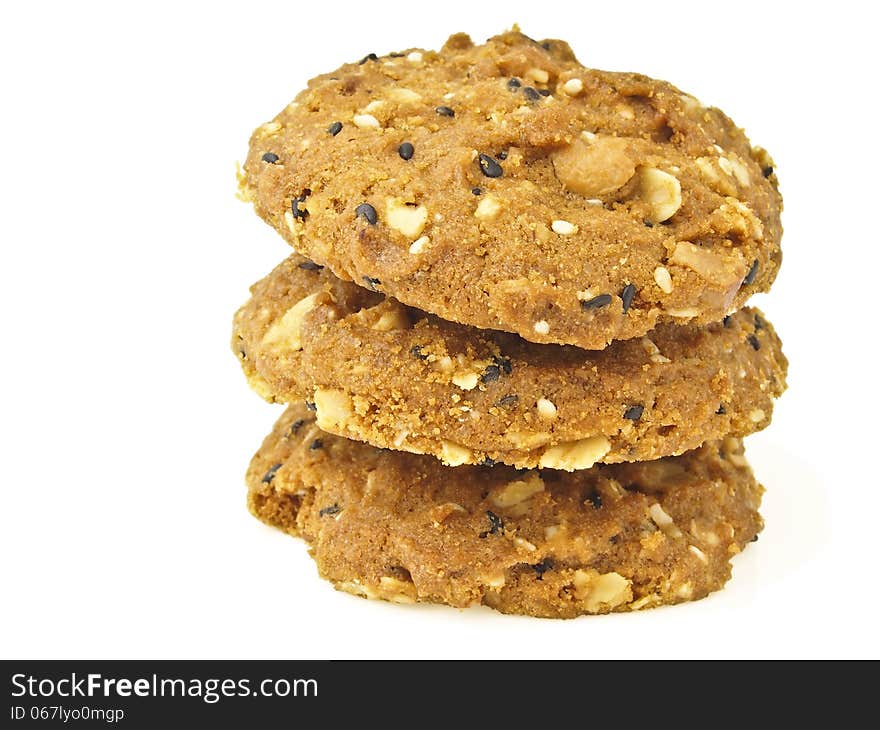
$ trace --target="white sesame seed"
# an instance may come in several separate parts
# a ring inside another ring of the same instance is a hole
[[[654,272],[654,279],[657,285],[664,293],[669,294],[673,291],[673,287],[670,273],[666,268],[661,266],[656,268]]]
[[[363,110],[364,113],[371,113],[381,108],[384,104],[384,100],[372,100]]]
[[[749,418],[752,422],[757,423],[764,420],[765,414],[762,409],[753,409],[749,414]]]
[[[571,235],[577,232],[578,228],[577,226],[565,220],[558,219],[552,221],[551,227],[554,232],[560,235],[566,236]]]
[[[375,117],[369,114],[358,114],[353,116],[353,122],[358,128],[367,129],[376,129],[380,128],[380,123]]]
[[[673,524],[673,520],[663,509],[659,503],[654,503],[649,509],[649,513],[652,520],[660,527],[668,526]]]
[[[420,63],[423,59],[423,54],[418,51],[414,51],[410,53],[406,57],[409,62],[416,63]]]
[[[376,129],[380,128],[380,123],[375,117],[369,114],[359,114],[353,116],[353,122],[358,128],[367,129]]]
[[[565,82],[563,86],[563,91],[570,96],[575,96],[581,93],[583,89],[583,84],[580,78],[572,78]]]
[[[409,254],[417,254],[421,253],[430,242],[430,238],[427,236],[422,236],[412,243],[409,248]]]
[[[693,545],[689,545],[689,551],[691,552],[699,559],[704,563],[708,563],[708,558],[702,550],[697,547]]]
[[[530,79],[538,83],[545,84],[549,81],[549,74],[546,70],[538,68],[529,68],[525,74],[525,78]]]
[[[538,334],[543,335],[547,335],[550,330],[550,326],[548,322],[544,320],[540,320],[533,325],[533,330]]]
[[[557,409],[554,403],[545,398],[540,398],[536,404],[538,414],[543,418],[549,420],[555,419],[557,415]]]

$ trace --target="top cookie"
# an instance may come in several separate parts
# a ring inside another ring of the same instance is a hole
[[[374,54],[318,78],[273,120],[255,130],[240,183],[242,196],[301,253],[347,279],[449,320],[516,333],[531,341],[602,349],[613,340],[641,336],[663,321],[712,323],[742,305],[752,293],[769,289],[780,265],[781,201],[771,159],[719,110],[706,107],[669,84],[635,74],[584,69],[564,41],[536,42],[518,32],[507,32],[477,47],[463,34],[452,36],[439,52],[415,51],[378,58]]]

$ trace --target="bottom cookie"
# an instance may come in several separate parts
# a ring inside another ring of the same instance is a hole
[[[295,405],[286,410],[251,462],[247,475],[249,509],[262,521],[307,540],[321,575],[349,593],[403,603],[430,602],[462,607],[483,604],[503,612],[557,618],[631,610],[698,599],[722,587],[731,575],[730,558],[756,537],[763,525],[758,509],[763,489],[754,479],[738,439],[711,442],[684,455],[648,462],[597,466],[571,473],[548,470],[519,470],[502,465],[446,467],[432,457],[379,449],[321,432],[307,407]]]

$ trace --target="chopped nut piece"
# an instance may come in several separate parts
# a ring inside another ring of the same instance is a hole
[[[548,449],[541,456],[539,463],[540,468],[550,468],[571,471],[589,468],[610,451],[611,443],[605,436],[599,435],[572,442],[563,443]]]
[[[628,142],[624,139],[611,136],[593,136],[592,141],[588,141],[582,137],[552,155],[552,160],[556,176],[565,187],[586,197],[592,198],[610,193],[622,187],[635,173],[635,165],[627,154]]]
[[[494,506],[504,510],[510,510],[518,507],[512,515],[524,514],[528,508],[527,502],[536,494],[544,491],[545,484],[536,472],[530,472],[525,479],[512,481],[490,496],[490,500]]]
[[[602,609],[611,609],[632,600],[631,581],[615,572],[601,574],[593,569],[580,569],[575,571],[573,581],[575,599],[585,602],[585,610],[592,613],[596,612]]]
[[[452,377],[452,381],[455,385],[464,390],[471,390],[476,387],[479,381],[479,377],[477,373],[469,372],[467,373],[457,373]]]
[[[390,198],[386,200],[385,221],[388,226],[410,239],[419,237],[426,223],[428,216],[428,210],[423,206],[415,206],[407,205],[399,198]]]
[[[659,266],[654,271],[654,279],[657,285],[664,293],[669,294],[673,291],[673,285],[670,273],[665,267]]]
[[[481,197],[474,214],[479,220],[486,221],[492,221],[497,217],[501,209],[501,202],[494,196],[490,194]]]
[[[649,204],[649,221],[653,223],[659,223],[669,219],[679,210],[682,200],[680,183],[676,177],[659,169],[648,167],[639,169],[639,196]]]
[[[274,347],[296,351],[302,349],[300,329],[305,315],[319,304],[326,295],[322,292],[317,292],[302,299],[294,305],[271,326],[262,339],[262,345],[269,347]]]
[[[384,332],[395,330],[408,329],[411,324],[407,313],[403,306],[398,304],[392,304],[388,301],[388,309],[382,313],[380,317],[375,323],[371,325],[371,329],[375,331]]]
[[[396,578],[386,576],[382,576],[379,581],[379,596],[384,599],[396,603],[404,603],[408,604],[415,603],[416,599],[416,589],[414,585],[411,581],[402,581]]]
[[[649,337],[642,337],[641,342],[643,348],[651,361],[659,364],[672,362],[671,360],[663,355],[655,343]]]
[[[537,402],[536,406],[538,414],[543,418],[547,420],[554,420],[557,416],[557,409],[554,403],[545,398],[540,398]]]
[[[763,410],[759,408],[751,410],[749,414],[749,418],[752,422],[757,423],[765,419],[765,414]]]
[[[326,389],[320,388],[315,391],[314,398],[316,421],[319,428],[331,431],[345,426],[348,420],[353,413],[353,407],[351,399],[345,391],[337,389]]]
[[[450,441],[444,440],[441,444],[441,461],[448,466],[460,466],[458,465],[473,463],[473,453],[465,447]]]

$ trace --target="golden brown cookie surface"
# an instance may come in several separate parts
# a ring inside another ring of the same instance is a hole
[[[363,60],[316,78],[280,115],[254,132],[242,182],[242,196],[301,253],[331,268],[337,275],[452,321],[516,333],[534,342],[571,344],[598,350],[613,340],[641,336],[661,322],[715,322],[773,283],[780,263],[781,202],[771,161],[719,110],[706,107],[669,84],[636,74],[595,71],[580,66],[564,41],[538,43],[512,31],[476,47],[463,35],[453,36],[439,52],[420,51]]]
[[[652,462],[597,467],[571,474],[548,470],[519,471],[505,466],[449,468],[428,457],[378,449],[320,432],[305,406],[292,406],[285,412],[252,461],[247,475],[249,508],[261,520],[307,540],[321,575],[343,590],[363,596],[401,602],[435,602],[460,607],[483,604],[507,613],[566,618],[584,614],[631,610],[701,598],[724,585],[730,575],[730,558],[756,537],[763,525],[758,510],[763,489],[753,478],[737,438],[713,443],[685,455]]]
[[[768,425],[774,400],[784,389],[787,364],[774,330],[757,310],[744,309],[720,323],[703,326],[662,325],[642,339],[616,342],[602,351],[530,343],[512,334],[471,328],[438,319],[337,278],[299,256],[292,256],[252,289],[253,297],[235,316],[233,346],[253,387],[268,400],[312,402],[323,430],[383,447],[434,455],[451,464],[499,461],[521,467],[584,468],[594,463],[645,460],[679,453],[727,435],[742,436]]]

